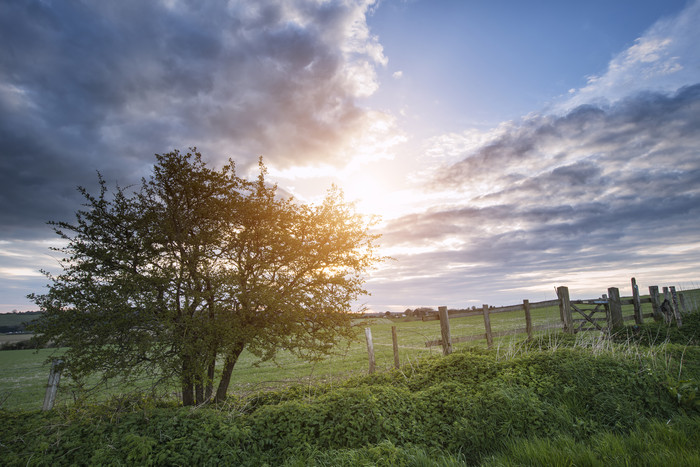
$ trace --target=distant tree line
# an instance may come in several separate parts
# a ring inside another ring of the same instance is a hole
[[[26,326],[41,315],[40,311],[19,312],[15,310],[13,312],[0,314],[0,333],[6,334],[11,333],[20,333],[29,332],[26,328]]]
[[[437,314],[438,312],[435,308],[427,307],[417,307],[419,308],[412,309],[408,308],[404,311],[404,315],[408,317],[414,317],[421,318],[433,314]],[[448,309],[448,315],[453,314],[460,313],[468,311],[474,311],[481,308],[474,306],[470,308],[460,309]],[[489,308],[494,308],[493,306]]]

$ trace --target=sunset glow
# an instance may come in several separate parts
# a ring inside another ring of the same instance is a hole
[[[153,165],[153,154],[196,146],[211,166],[220,166],[232,157],[240,174],[255,176],[260,155],[280,193],[311,203],[320,202],[333,184],[364,214],[380,216],[382,254],[394,257],[368,276],[366,304],[374,311],[399,311],[420,306],[502,304],[554,298],[554,286],[567,285],[573,296],[600,295],[613,285],[627,292],[631,276],[642,286],[700,284],[700,39],[700,0],[588,2],[450,2],[386,0],[291,0],[270,2],[135,2],[127,8],[118,3],[37,2],[32,7],[11,0],[0,7],[0,99],[0,203],[0,311],[34,309],[25,296],[45,287],[39,269],[56,272],[58,263],[46,246],[57,244],[47,220],[70,221],[81,202],[76,185],[96,191],[98,170],[110,186],[137,186]]]

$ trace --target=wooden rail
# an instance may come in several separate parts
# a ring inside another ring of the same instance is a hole
[[[447,307],[441,306],[437,315],[423,316],[424,321],[441,320],[441,339],[425,341],[427,347],[441,345],[445,355],[451,354],[453,344],[485,339],[488,347],[492,347],[494,338],[525,333],[531,338],[534,332],[552,329],[563,329],[565,333],[572,333],[591,330],[597,330],[610,333],[624,326],[624,322],[634,320],[637,325],[641,324],[645,318],[663,319],[667,322],[675,321],[679,328],[682,324],[682,315],[681,310],[685,310],[684,296],[676,293],[675,287],[663,287],[663,303],[657,286],[649,286],[649,297],[641,298],[635,278],[631,278],[632,297],[622,299],[618,288],[609,288],[603,298],[570,300],[568,287],[557,287],[557,299],[532,303],[524,299],[522,304],[497,307],[490,307],[484,304],[480,310],[470,310],[448,313]],[[484,320],[484,333],[453,337],[450,332],[449,319],[482,316]],[[493,332],[491,328],[490,316],[499,313],[509,313],[524,311],[525,327],[515,329]],[[530,314],[532,310],[557,306],[560,312],[560,323],[533,326]],[[622,305],[633,305],[633,315],[622,316]],[[642,304],[651,303],[652,313],[642,313]],[[593,314],[605,312],[605,318],[594,318]],[[574,318],[573,311],[575,311],[584,318]],[[592,326],[583,327],[586,322]],[[604,322],[606,326],[599,325]]]

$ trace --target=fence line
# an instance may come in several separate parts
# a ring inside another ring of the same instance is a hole
[[[677,294],[675,286],[663,287],[663,303],[657,286],[649,286],[649,297],[641,298],[636,280],[631,278],[632,298],[621,299],[619,289],[612,286],[602,298],[571,300],[568,287],[557,287],[557,299],[531,303],[524,299],[522,304],[504,306],[494,308],[484,304],[481,310],[463,311],[449,314],[446,306],[441,306],[437,315],[423,316],[423,321],[440,320],[441,328],[441,339],[425,341],[426,347],[442,345],[444,355],[452,354],[452,344],[485,339],[489,348],[493,347],[493,338],[526,333],[531,339],[534,332],[552,329],[562,329],[566,333],[572,334],[583,331],[596,330],[609,333],[623,327],[625,321],[634,320],[636,325],[642,325],[644,318],[652,318],[670,323],[674,321],[678,327],[682,327],[682,311],[687,311],[683,294]],[[461,336],[451,336],[449,320],[454,318],[484,316],[484,333]],[[490,316],[494,314],[523,311],[526,327],[494,332],[491,328]],[[561,323],[532,326],[531,310],[559,306]],[[623,316],[622,305],[632,305],[634,314]],[[643,314],[641,306],[646,303],[652,304],[652,313]],[[604,311],[606,318],[594,318],[593,314]],[[574,319],[574,312],[583,317]],[[606,327],[600,326],[604,322]]]

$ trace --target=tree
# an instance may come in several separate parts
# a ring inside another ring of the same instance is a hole
[[[79,187],[86,201],[73,222],[51,222],[57,234],[67,241],[61,275],[49,275],[48,293],[30,296],[45,313],[33,327],[44,342],[53,341],[69,348],[64,358],[68,372],[77,379],[96,372],[105,379],[120,378],[128,382],[146,375],[158,377],[156,384],[179,380],[184,405],[225,400],[234,366],[244,347],[263,360],[272,359],[280,348],[307,359],[317,359],[331,352],[336,342],[353,336],[351,303],[363,294],[364,273],[381,258],[375,253],[377,236],[370,233],[371,221],[356,213],[351,204],[344,203],[341,192],[333,187],[320,205],[308,205],[278,195],[276,187],[268,185],[262,159],[258,179],[251,182],[238,176],[232,161],[220,170],[209,169],[195,150],[184,155],[177,151],[158,156],[151,175],[135,193],[118,187],[111,196],[103,178],[99,176],[100,192],[96,196]]]

